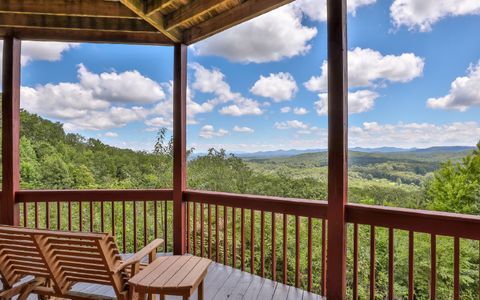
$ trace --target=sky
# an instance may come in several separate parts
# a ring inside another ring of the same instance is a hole
[[[480,0],[348,0],[349,147],[378,147],[387,146],[408,148],[453,145],[475,145],[480,138]],[[327,76],[326,13],[325,0],[298,0],[292,3],[191,46],[188,51],[188,110],[187,144],[200,153],[212,147],[238,152],[250,152],[283,149],[324,149],[327,145]],[[149,151],[153,149],[156,133],[161,127],[172,128],[172,95],[173,51],[172,47],[32,42],[24,41],[22,45],[22,74],[21,107],[53,121],[63,122],[65,130],[101,140],[113,146]]]

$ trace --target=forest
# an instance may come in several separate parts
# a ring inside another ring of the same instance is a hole
[[[96,139],[87,139],[80,135],[64,132],[62,124],[44,119],[37,115],[21,111],[21,189],[115,189],[172,188],[172,142],[167,130],[162,128],[158,133],[154,149],[150,151],[136,151],[109,146]],[[359,203],[456,212],[476,215],[480,214],[480,143],[470,150],[446,149],[439,150],[378,153],[349,151],[349,201]],[[189,149],[188,172],[188,188],[193,189],[321,200],[326,199],[327,181],[327,158],[325,152],[320,152],[278,157],[242,157],[220,149],[211,149],[206,153],[193,155],[196,149]],[[480,249],[477,241],[461,240],[461,299],[478,299],[479,283]],[[416,246],[415,259],[416,266],[415,283],[416,299],[428,299],[430,241],[428,235],[416,234],[415,239]],[[376,231],[377,249],[377,299],[386,299],[388,241],[387,230],[380,229]],[[438,258],[438,299],[452,299],[453,273],[453,256],[443,255]],[[395,274],[395,293],[399,300],[406,298],[408,285],[406,264],[408,252],[400,246]],[[368,269],[370,228],[360,228],[360,268]],[[453,253],[452,239],[439,237],[437,248],[440,253]],[[368,297],[368,272],[362,272],[359,277],[360,285],[360,299]],[[396,236],[396,245],[406,245],[409,233],[399,232]],[[288,247],[295,248],[290,240]],[[352,259],[349,253],[349,266]],[[316,252],[314,259],[320,257]]]

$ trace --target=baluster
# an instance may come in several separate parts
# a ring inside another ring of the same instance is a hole
[[[236,266],[236,208],[234,207],[232,207],[232,223],[231,221],[232,227],[232,267],[235,268]]]
[[[454,237],[454,300],[459,300],[460,298],[460,241],[459,237]]]
[[[272,254],[271,252],[272,258],[272,280],[276,281],[276,217],[275,213],[272,212],[272,238],[271,242],[272,246]]]
[[[205,257],[204,245],[204,204],[202,203],[200,203],[200,236],[201,234],[200,241],[200,249],[201,257]]]
[[[358,224],[356,223],[354,224],[353,239],[353,288],[352,286],[353,299],[356,300],[358,299]],[[324,293],[325,289],[323,285],[322,286],[322,295],[324,295]],[[322,220],[322,226],[324,226],[325,222],[326,221]],[[324,242],[322,246],[322,252],[324,256],[323,250],[325,249],[323,248]],[[321,235],[324,236],[324,230]],[[322,264],[322,268],[323,270],[323,266]]]
[[[260,243],[261,261],[260,259],[261,267],[261,276],[262,278],[265,277],[265,214],[263,210],[261,212],[261,217],[260,236]]]
[[[436,258],[437,254],[436,253],[436,235],[432,234],[431,235],[431,264],[430,293],[430,299],[436,299],[436,282],[437,278],[436,265],[437,267]]]
[[[224,241],[223,249],[224,253],[223,262],[224,265],[228,265],[228,221],[227,206],[224,206],[223,213],[223,219],[224,223],[223,230],[223,243]]]
[[[307,266],[308,272],[307,270],[308,280],[307,288],[308,292],[311,292],[312,288],[313,281],[312,280],[312,218],[308,216],[307,225],[308,229],[307,238],[308,247],[307,258]]]
[[[298,216],[295,216],[295,287],[300,287],[300,220]]]
[[[245,210],[243,207],[241,210],[241,270],[244,271],[245,271]]]
[[[389,228],[389,261],[388,265],[389,263],[388,271],[389,269],[388,278],[388,295],[389,295],[388,299],[394,299],[394,230],[393,228]]]
[[[255,274],[255,269],[254,265],[255,259],[255,212],[252,208],[251,213],[250,231],[251,245],[250,253],[251,255],[251,261],[250,270],[251,274]]]
[[[375,282],[376,278],[375,274],[376,270],[376,251],[375,230],[375,226],[372,225],[370,228],[370,298],[371,300],[375,300]]]
[[[408,282],[409,296],[409,300],[414,300],[414,233],[413,231],[409,231],[409,258],[408,262],[409,274]]]
[[[288,250],[287,246],[288,236],[287,237],[288,230],[287,225],[288,227],[288,216],[287,214],[283,214],[283,270],[282,268],[283,274],[283,284],[287,284],[288,280],[287,275],[288,277],[287,266],[288,255],[287,250]]]

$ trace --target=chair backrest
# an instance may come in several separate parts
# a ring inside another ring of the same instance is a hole
[[[45,263],[40,252],[35,243],[31,234],[20,228],[17,228],[5,226],[0,226],[0,275],[3,277],[3,281],[11,287],[23,277],[30,275],[41,277],[50,278],[48,267]]]
[[[114,272],[115,268],[121,264],[121,258],[113,237],[104,233],[83,233],[17,228],[0,226],[0,249],[12,249],[5,252],[7,264],[5,278],[11,278],[18,281],[18,276],[29,275],[51,279],[52,287],[58,296],[66,295],[69,289],[76,283],[81,282],[108,285],[113,287],[119,299],[123,298],[126,294],[125,287],[127,278],[125,273]],[[28,261],[35,261],[35,264],[18,264],[14,259],[25,260],[26,256]],[[28,252],[16,253],[18,248],[28,246]],[[17,273],[17,277],[6,277]],[[4,236],[7,243],[3,243]],[[4,270],[0,267],[3,276]]]

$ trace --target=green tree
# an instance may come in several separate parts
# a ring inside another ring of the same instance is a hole
[[[450,161],[446,162],[439,170],[435,172],[433,179],[427,184],[427,195],[429,202],[429,208],[434,210],[473,214],[480,214],[480,141],[476,149],[472,154],[468,155],[460,162],[455,164]]]

